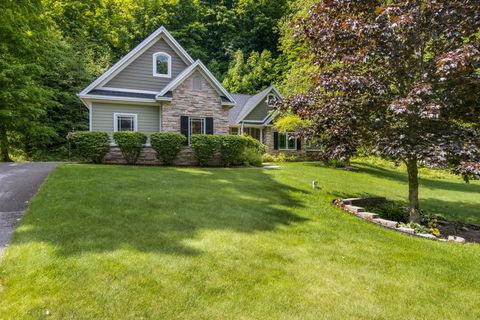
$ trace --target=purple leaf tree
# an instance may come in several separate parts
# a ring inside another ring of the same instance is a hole
[[[304,40],[314,56],[314,62],[321,70],[312,76],[310,89],[307,94],[295,95],[284,101],[280,110],[298,115],[314,124],[303,133],[323,142],[325,156],[347,160],[361,146],[388,159],[405,163],[408,172],[410,221],[420,221],[418,191],[418,165],[449,167],[466,178],[480,174],[479,156],[480,138],[480,8],[478,0],[400,0],[386,1],[364,0],[324,0],[311,7],[308,16],[295,22],[296,36]]]

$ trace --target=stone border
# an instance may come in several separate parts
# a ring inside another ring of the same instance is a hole
[[[380,218],[377,213],[365,212],[365,208],[363,206],[370,204],[376,204],[387,201],[386,199],[381,197],[373,197],[371,198],[357,198],[337,199],[333,201],[334,205],[351,214],[361,219],[398,232],[413,236],[436,241],[444,241],[462,243],[466,242],[464,238],[455,236],[450,236],[446,239],[437,237],[428,233],[416,233],[413,228],[399,227],[399,222]]]

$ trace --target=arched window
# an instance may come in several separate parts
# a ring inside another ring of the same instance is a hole
[[[202,80],[200,76],[199,75],[195,75],[193,78],[193,85],[192,83],[193,90],[201,90],[202,88]]]
[[[170,78],[171,76],[171,57],[169,54],[162,52],[158,52],[154,54],[153,55],[153,76],[156,77],[166,77]]]

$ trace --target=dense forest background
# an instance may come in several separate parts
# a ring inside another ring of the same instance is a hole
[[[66,136],[71,131],[86,130],[88,125],[87,109],[82,106],[76,94],[161,25],[166,27],[195,59],[201,59],[230,92],[254,93],[273,83],[279,87],[285,95],[305,91],[312,68],[303,45],[292,36],[295,18],[305,15],[312,0],[80,0],[3,0],[0,4],[0,146],[3,158],[10,149],[10,156],[34,159],[62,158],[68,155]]]

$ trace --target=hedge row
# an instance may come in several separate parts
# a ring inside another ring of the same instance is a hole
[[[211,162],[217,152],[219,152],[223,165],[227,166],[238,165],[248,165],[259,166],[262,162],[262,155],[265,150],[265,146],[258,141],[250,137],[235,135],[192,135],[190,139],[190,145],[193,151],[195,159],[198,161],[199,165],[204,166]],[[108,134],[104,132],[77,132],[72,135],[71,139],[77,149],[79,155],[89,161],[100,164],[110,148],[109,144],[110,140]],[[162,133],[153,133],[150,138],[152,148],[155,150],[157,159],[168,165],[172,164],[180,151],[182,145],[186,144],[186,137],[178,133],[168,132]],[[128,164],[135,164],[147,139],[146,135],[139,132],[123,131],[114,133],[113,137],[120,149],[124,158]]]

